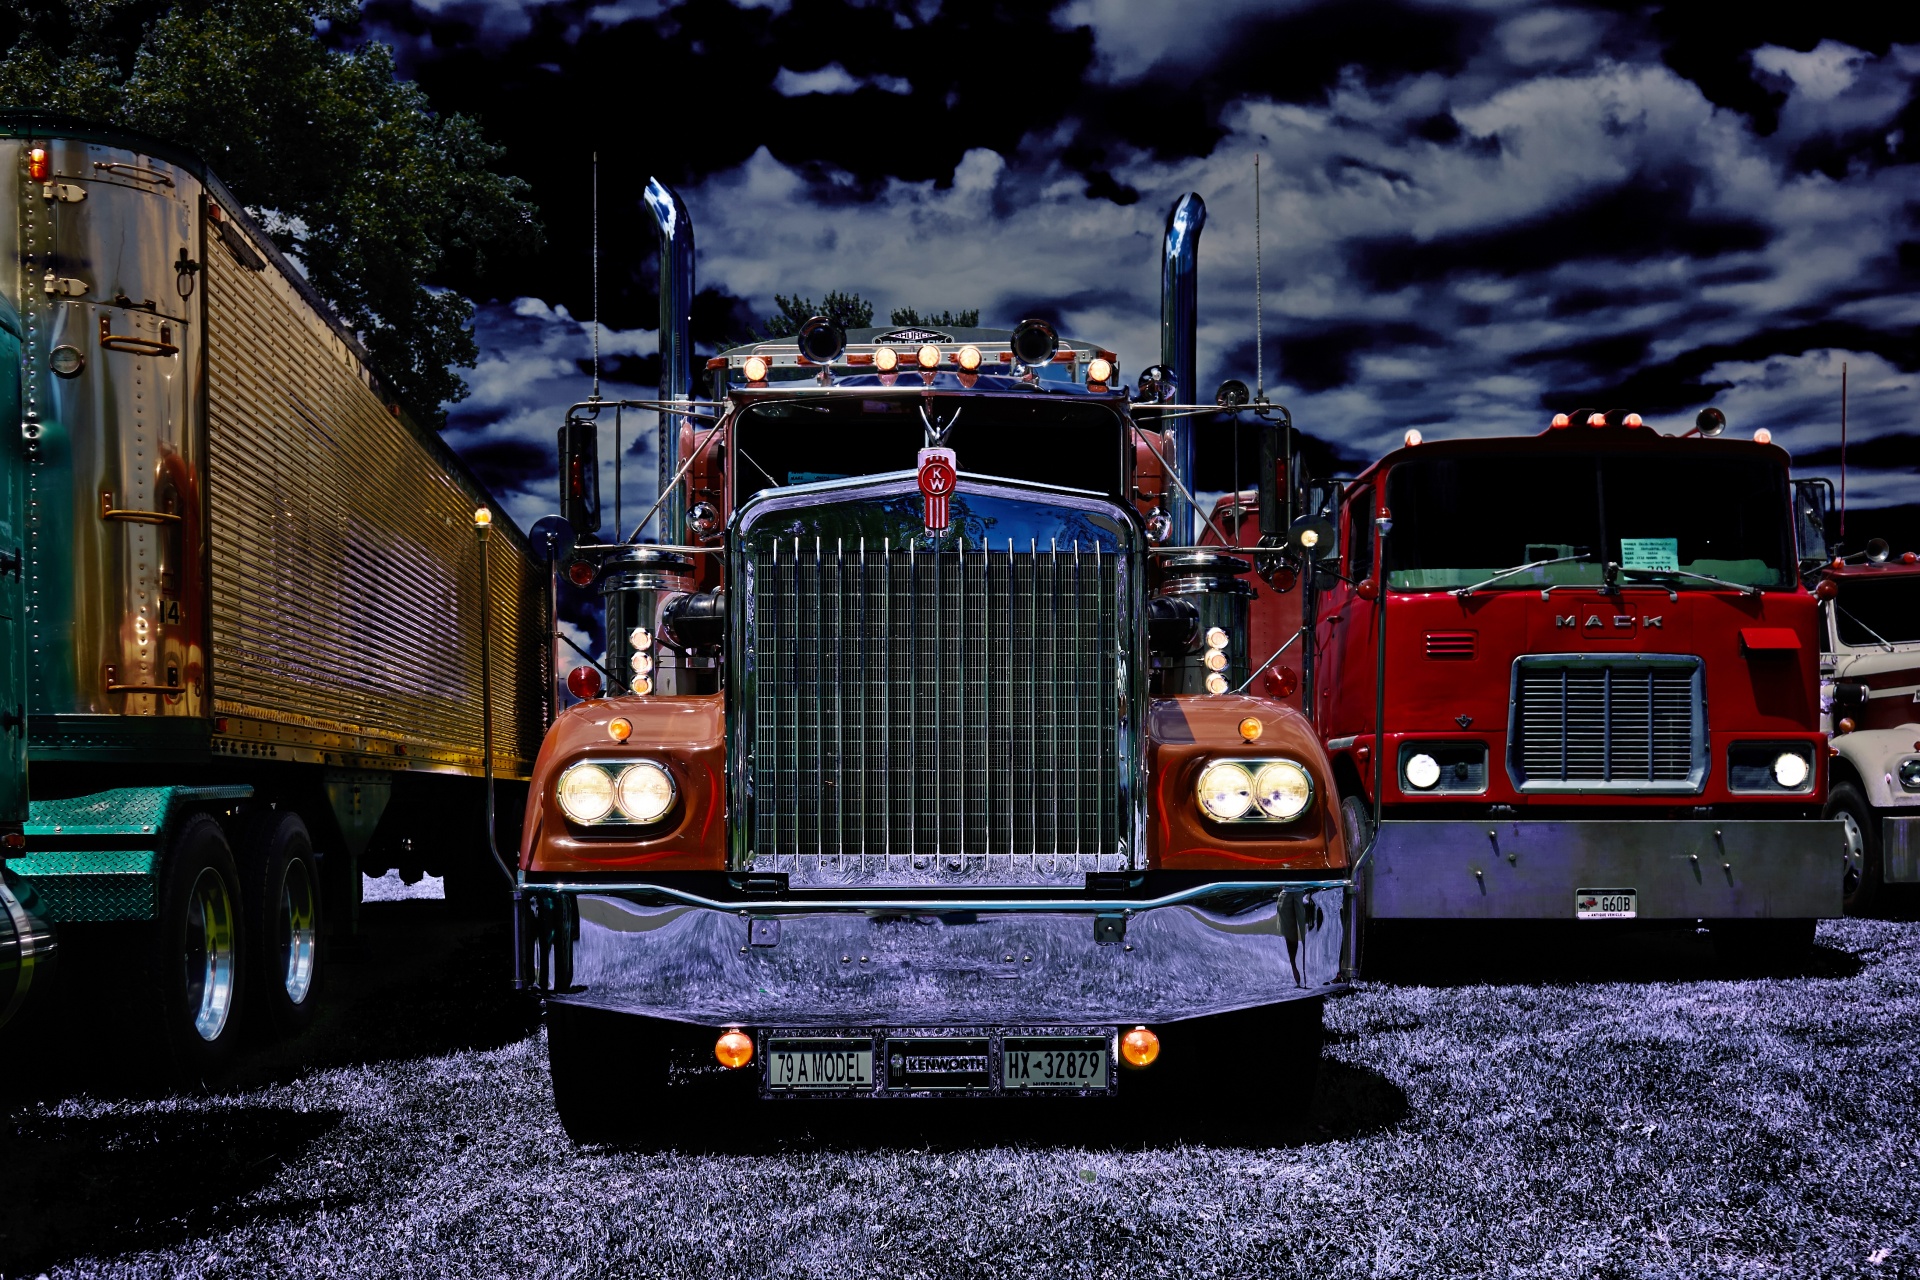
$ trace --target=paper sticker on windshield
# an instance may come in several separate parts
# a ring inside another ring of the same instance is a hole
[[[1651,571],[1677,571],[1679,567],[1677,555],[1677,538],[1654,538],[1640,539],[1622,538],[1621,543],[1621,568]]]

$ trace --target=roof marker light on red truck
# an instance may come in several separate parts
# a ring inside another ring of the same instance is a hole
[[[1405,446],[1412,447],[1420,445],[1423,441],[1423,434],[1416,428],[1409,428],[1405,434],[1404,439]]]
[[[1755,442],[1763,445],[1772,443],[1772,436],[1771,431],[1767,428],[1763,427],[1756,430],[1753,437]]]
[[[1639,428],[1644,425],[1641,415],[1634,413],[1628,413],[1623,421],[1623,425],[1629,428]]]
[[[1564,413],[1557,413],[1552,418],[1550,424],[1551,428],[1556,429],[1564,429],[1570,426],[1571,420],[1568,414]]]
[[[1606,414],[1602,412],[1595,412],[1590,414],[1587,420],[1587,426],[1594,428],[1604,428],[1607,424]]]
[[[769,366],[765,358],[756,355],[747,357],[742,366],[742,371],[749,384],[758,385],[766,382]]]
[[[1089,362],[1086,373],[1086,379],[1089,385],[1104,385],[1112,381],[1115,373],[1113,363],[1105,358],[1097,357]]]

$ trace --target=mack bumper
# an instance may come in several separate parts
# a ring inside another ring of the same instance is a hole
[[[1199,885],[1116,897],[1060,896],[957,898],[798,894],[732,900],[720,889],[667,884],[528,885],[522,894],[517,951],[521,984],[545,991],[557,1002],[709,1027],[991,1027],[1168,1023],[1345,991],[1346,912],[1352,881],[1317,879]]]
[[[1812,820],[1556,821],[1385,821],[1362,864],[1362,900],[1369,918],[1541,919],[1628,916],[1659,919],[1831,918],[1841,915],[1846,852],[1841,822]]]

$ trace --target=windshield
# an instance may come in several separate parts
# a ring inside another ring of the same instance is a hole
[[[1881,640],[1893,644],[1920,642],[1920,575],[1903,574],[1879,579],[1842,580],[1835,600],[1837,631],[1841,643],[1851,647],[1879,647]]]
[[[732,435],[738,464],[732,466],[738,502],[763,489],[914,469],[926,435],[919,396],[853,399],[834,396],[758,403],[740,413]],[[973,396],[935,398],[927,404],[938,423],[951,425],[945,444],[955,450],[960,471],[1102,493],[1121,500],[1124,435],[1121,417],[1100,404]]]
[[[1698,574],[1745,586],[1789,588],[1795,584],[1786,482],[1782,468],[1761,458],[1663,457],[1566,453],[1557,450],[1510,455],[1442,456],[1399,463],[1391,472],[1387,500],[1393,519],[1387,557],[1390,586],[1407,591],[1469,587],[1530,561],[1565,560],[1501,578],[1494,589],[1602,583],[1606,560],[1624,567],[1623,581],[1656,580],[1679,589],[1714,589],[1713,585],[1680,574]]]

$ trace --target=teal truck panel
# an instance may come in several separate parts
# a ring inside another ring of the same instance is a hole
[[[6,860],[8,871],[30,883],[38,895],[43,914],[54,922],[150,920],[154,912],[161,850],[175,816],[195,806],[247,799],[253,794],[250,785],[231,786],[122,788],[65,799],[32,802],[26,833],[29,852]],[[119,847],[62,848],[79,842],[93,847],[106,840]]]

